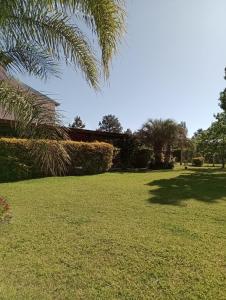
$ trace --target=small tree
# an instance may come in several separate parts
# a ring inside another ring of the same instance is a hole
[[[116,133],[122,133],[123,129],[123,128],[118,118],[114,115],[109,114],[104,116],[101,122],[99,122],[99,128],[96,130],[101,131]]]
[[[172,148],[177,141],[178,125],[176,122],[170,119],[165,120],[159,119],[150,119],[144,124],[142,128],[139,132],[140,137],[144,144],[153,148],[154,155],[155,161],[156,166],[161,166],[164,162],[169,163],[172,155]],[[165,150],[166,154],[164,157],[164,150]]]
[[[128,128],[124,133],[125,134],[131,136],[133,134],[132,130]]]
[[[224,113],[220,113],[215,116],[216,120],[217,121],[213,122],[209,128],[205,130],[199,131],[199,134],[196,133],[193,137],[192,140],[195,145],[195,151],[196,155],[201,155],[205,157],[208,161],[212,160],[213,164],[215,163],[215,159],[218,158],[218,161],[222,163],[222,168],[226,167],[225,166],[225,155],[226,149],[225,151],[226,141],[226,114]]]
[[[74,119],[73,123],[68,125],[70,126],[68,127],[74,128],[81,129],[85,128],[86,125],[83,122],[80,117],[81,116],[76,116]]]

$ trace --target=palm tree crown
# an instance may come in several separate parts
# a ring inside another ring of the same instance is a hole
[[[90,41],[79,27],[78,24],[84,22],[96,37],[101,50],[101,58],[103,74],[107,77],[109,74],[109,64],[118,47],[124,28],[124,13],[122,1],[112,0],[9,0],[11,1],[0,0],[0,64],[8,69],[15,68],[20,71],[25,70],[37,76],[46,77],[49,73],[53,73],[57,63],[62,60],[68,64],[71,64],[82,71],[88,83],[96,89],[98,86],[100,73],[98,59],[92,46]]]

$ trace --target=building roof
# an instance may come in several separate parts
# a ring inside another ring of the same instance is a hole
[[[8,76],[5,70],[1,65],[0,68],[0,81],[5,80],[6,80],[13,86],[19,88],[21,88],[34,94],[39,96],[43,98],[48,102],[51,102],[55,104],[55,106],[59,106],[60,104],[60,103],[52,99],[46,95],[38,91],[31,87],[20,81],[15,79],[15,78]]]

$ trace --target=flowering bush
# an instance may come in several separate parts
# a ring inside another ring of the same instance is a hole
[[[0,196],[0,222],[6,222],[10,220],[11,216],[10,211],[10,207],[8,203],[2,198]]]

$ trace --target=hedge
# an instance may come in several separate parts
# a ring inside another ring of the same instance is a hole
[[[192,160],[192,165],[198,167],[202,167],[204,163],[204,157],[200,156],[201,157],[194,157]]]
[[[31,144],[33,148],[35,145],[40,146],[40,144],[45,145],[60,143],[69,154],[71,162],[65,174],[69,176],[74,175],[83,175],[103,173],[109,170],[112,164],[113,150],[113,146],[109,144],[101,142],[94,142],[90,143],[86,142],[62,141],[58,141],[42,140],[32,141],[24,139],[8,138],[0,138],[0,180],[3,181],[25,179],[39,177],[43,177],[48,174],[43,174],[40,168],[30,154]]]
[[[133,164],[135,168],[147,168],[149,163],[151,159],[152,151],[148,149],[138,149],[134,154]]]
[[[113,146],[107,143],[101,142],[90,142],[92,143],[83,142],[63,141],[62,143],[68,152],[70,156],[71,160],[71,165],[69,168],[69,175],[79,175],[94,174],[103,173],[107,171],[111,168],[113,156]]]

